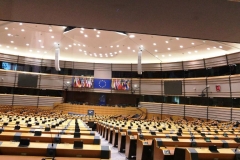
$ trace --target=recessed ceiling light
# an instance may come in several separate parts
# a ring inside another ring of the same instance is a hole
[[[85,49],[84,52],[85,53],[86,53]]]
[[[96,29],[92,29],[95,31],[96,31]]]
[[[122,53],[121,49],[119,52],[120,53]]]
[[[162,55],[162,57],[165,57],[165,55]]]
[[[181,48],[183,48],[182,44],[180,47]]]
[[[43,53],[48,53],[46,51]]]
[[[72,47],[72,45],[69,45],[69,47]]]
[[[54,42],[55,46],[57,43],[58,42]]]
[[[51,38],[54,38],[54,36],[51,36]]]
[[[191,52],[188,52],[188,54],[191,54]]]
[[[107,53],[104,54],[107,55]]]
[[[14,41],[9,41],[12,43],[14,43]]]
[[[112,54],[111,56],[113,56]]]
[[[5,30],[8,30],[8,27],[5,27]]]
[[[2,46],[0,43],[0,48]]]
[[[130,47],[126,47],[129,49],[130,49]]]
[[[111,52],[110,54],[112,54]]]
[[[117,54],[117,52],[114,52],[114,54]]]
[[[39,53],[41,51],[36,51]]]
[[[81,46],[79,43],[78,46]]]
[[[171,56],[171,54],[168,55]]]
[[[109,46],[112,48],[113,48],[113,46]]]
[[[155,55],[155,57],[158,57],[158,55]]]
[[[129,35],[130,38],[134,38],[136,36],[134,35]]]
[[[100,34],[102,32],[99,31],[96,33]]]
[[[170,42],[166,41],[164,42],[168,43]]]
[[[8,46],[6,46],[6,48],[11,48]]]
[[[210,48],[207,48],[207,50],[210,50]]]
[[[14,47],[15,51],[17,48],[18,47]]]
[[[169,47],[168,50],[171,50]]]
[[[76,46],[76,43],[73,43],[74,46]]]
[[[156,45],[156,43],[153,43],[153,45]]]
[[[40,42],[41,42],[41,40],[37,40]]]
[[[191,43],[193,45],[196,43]]]
[[[83,50],[79,49],[80,52]]]
[[[135,52],[135,50],[132,51]]]
[[[205,43],[204,39],[203,42],[204,43]]]
[[[176,40],[179,40],[179,38],[176,38]]]
[[[155,50],[156,53],[158,50]]]
[[[92,54],[89,55],[92,56]]]
[[[41,48],[44,48],[44,46],[41,46]]]
[[[66,51],[68,48],[69,47],[65,47]]]
[[[87,55],[87,53],[83,53],[86,55]]]
[[[87,46],[83,44],[83,47]]]
[[[29,52],[32,52],[32,50],[29,50]]]
[[[219,48],[222,48],[222,46],[219,46]]]
[[[193,52],[197,53],[199,51],[196,50]]]
[[[139,46],[143,48],[143,45],[141,45]]]
[[[103,47],[98,47],[101,49]]]
[[[84,37],[88,37],[89,36],[85,34]]]
[[[79,32],[83,34],[85,32],[81,31]]]
[[[49,32],[52,32],[52,30],[53,29],[49,28]]]
[[[22,29],[20,30],[23,32],[26,30]]]
[[[213,48],[216,49],[215,45]]]
[[[119,45],[115,46],[118,47],[119,47]]]
[[[100,35],[96,35],[96,37],[100,37]]]
[[[29,46],[28,42],[26,45],[27,46]]]
[[[81,30],[84,30],[84,28],[81,28]]]
[[[9,36],[11,36],[10,32],[8,35]]]
[[[22,25],[22,23],[19,23],[19,25]]]

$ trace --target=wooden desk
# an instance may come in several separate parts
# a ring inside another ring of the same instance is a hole
[[[217,148],[218,152],[212,152],[207,148],[202,149],[196,148],[187,148],[185,152],[185,160],[194,160],[194,159],[191,155],[191,153],[197,153],[195,155],[198,160],[216,160],[214,159],[223,160],[235,160],[236,152],[235,154],[235,149],[218,149]],[[237,154],[240,154],[239,150],[238,149]]]
[[[113,129],[112,141],[112,145],[115,147],[119,146],[118,145],[118,130],[117,129]]]
[[[124,153],[125,151],[126,136],[126,132],[119,132],[118,135],[118,151]]]
[[[48,158],[45,160],[51,160],[52,157],[48,157],[34,156],[16,156],[4,155],[0,155],[0,159],[5,160],[42,160],[44,158]],[[85,158],[75,157],[77,158],[73,157],[55,157],[55,160],[105,160],[107,159],[95,158]]]
[[[126,135],[126,141],[125,150],[125,154],[128,159],[132,159],[136,157],[137,143],[137,135]]]
[[[60,139],[60,143],[74,143],[74,141],[77,141],[82,140],[84,144],[98,144],[98,146],[101,142],[101,140],[99,136],[81,135],[81,137],[79,138],[74,138],[74,136],[73,135],[69,135],[47,134],[43,134],[40,136],[34,136],[34,133],[29,133],[11,132],[2,132],[0,135],[0,140],[9,141],[10,141],[21,138],[25,139],[26,138],[30,139],[31,142],[41,142],[50,143],[53,141],[57,142],[55,138]]]
[[[53,153],[52,149],[53,150],[56,150],[56,155],[54,156],[63,157],[81,157],[94,158],[98,158],[109,159],[111,155],[111,152],[109,146],[94,145],[84,144],[82,149],[75,149],[73,148],[73,144],[55,144],[54,143],[53,148],[51,143],[41,143],[31,142],[29,146],[27,147],[18,147],[19,143],[20,142],[15,142],[1,141],[0,150],[1,154],[4,155],[17,155],[38,156],[46,156],[48,150],[50,149],[52,151],[49,153]]]
[[[20,130],[14,130],[14,128],[5,128],[4,126],[3,130],[4,128],[3,132],[16,132],[16,131],[18,132],[25,133],[37,131],[42,131],[42,133],[49,134],[56,134],[61,133],[62,130],[51,129],[50,131],[45,131],[44,127],[43,129],[38,129],[24,128],[20,128]],[[93,136],[97,133],[94,131],[80,131],[81,135],[91,135]],[[75,131],[68,130],[64,130],[64,134],[71,134],[73,135]]]

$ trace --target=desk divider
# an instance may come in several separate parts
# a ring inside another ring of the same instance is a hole
[[[56,153],[56,150],[57,144],[51,143],[49,144],[48,145],[46,153],[46,156],[49,157],[55,157]]]
[[[229,148],[229,147],[228,143],[224,140],[222,140],[223,146],[223,148]]]
[[[31,128],[29,132],[32,133],[36,132],[35,131],[35,129]]]
[[[189,151],[191,155],[191,160],[198,160],[198,155],[197,151],[193,148],[188,148]]]
[[[94,136],[93,144],[100,144],[100,136]]]
[[[110,151],[109,146],[101,146],[101,154],[100,158],[103,159],[109,159],[110,157]]]
[[[161,138],[156,138],[157,144],[159,148],[164,146],[163,145]]]
[[[14,141],[20,141],[21,137],[21,132],[16,132],[13,138]]]

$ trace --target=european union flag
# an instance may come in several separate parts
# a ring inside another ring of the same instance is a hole
[[[111,89],[111,79],[98,79],[94,78],[94,88],[99,89]]]

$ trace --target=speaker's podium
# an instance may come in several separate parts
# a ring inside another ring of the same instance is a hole
[[[92,116],[94,115],[94,110],[88,110],[87,115]]]

